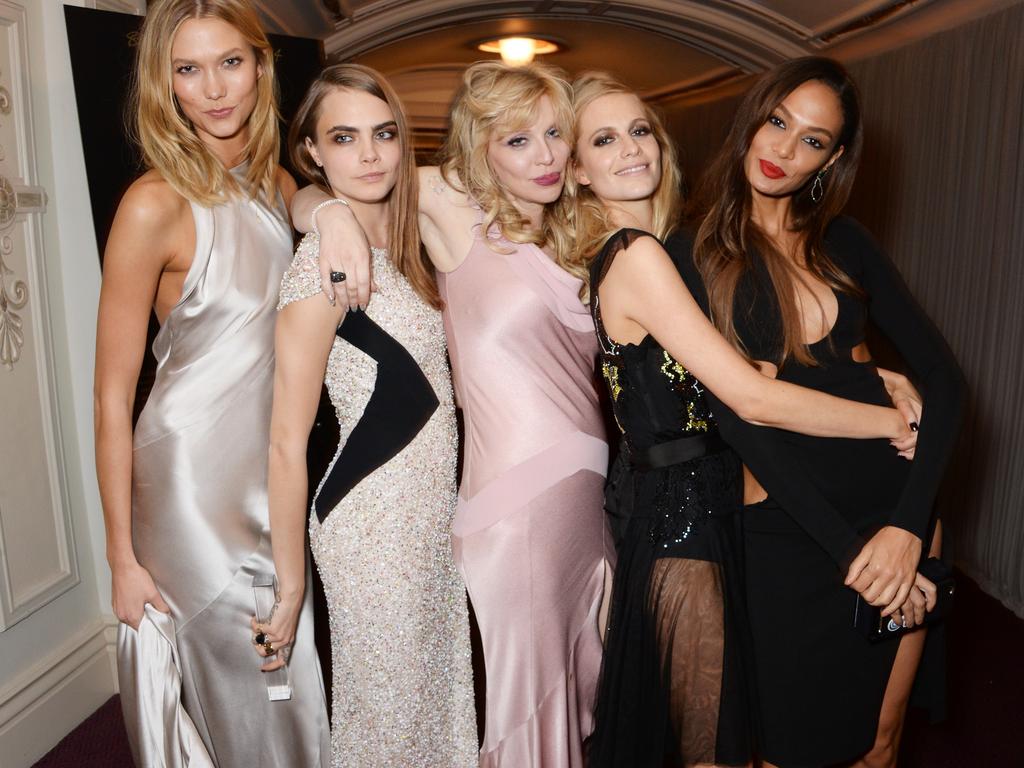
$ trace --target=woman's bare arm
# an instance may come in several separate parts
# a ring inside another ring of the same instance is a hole
[[[97,473],[106,527],[107,558],[112,574],[112,609],[119,620],[137,628],[146,602],[165,612],[169,610],[147,571],[137,561],[132,542],[131,480],[132,476],[132,416],[136,385],[143,358],[150,314],[164,270],[173,262],[183,238],[194,240],[188,203],[157,177],[143,177],[128,189],[115,215],[104,256],[103,275],[98,314],[94,396],[94,418]]]
[[[297,191],[297,186],[293,177],[285,170],[279,166],[276,173],[276,181],[285,205],[286,209],[290,210],[294,196]]]
[[[365,234],[348,205],[338,203],[322,207],[316,214],[316,228],[321,234],[320,255],[321,288],[330,302],[340,298],[347,309],[365,309],[369,302],[371,289],[371,265],[369,244]],[[292,224],[299,232],[306,233],[314,231],[313,212],[321,203],[331,200],[331,196],[317,186],[309,185],[295,192],[290,205]],[[334,283],[329,279],[332,271],[344,273],[347,279],[340,283]]]
[[[668,255],[655,239],[644,236],[617,255],[600,287],[602,313],[606,326],[615,315],[652,335],[667,351],[744,420],[760,425],[777,427],[816,436],[901,439],[910,436],[910,429],[896,410],[846,400],[761,375],[715,329],[700,310]]]
[[[457,268],[466,257],[474,239],[474,228],[481,215],[465,193],[459,190],[448,181],[437,166],[422,166],[418,168],[419,178],[418,199],[419,226],[421,238],[432,262],[438,271],[447,273]]]
[[[331,305],[316,296],[288,304],[278,315],[275,334],[275,367],[273,405],[271,418],[268,473],[268,492],[272,550],[278,582],[279,603],[271,623],[263,628],[268,638],[277,648],[290,644],[294,639],[305,587],[305,529],[308,489],[306,450],[310,432],[317,412],[326,366],[337,328],[343,317],[344,308]],[[267,669],[277,668],[284,659],[267,664]]]

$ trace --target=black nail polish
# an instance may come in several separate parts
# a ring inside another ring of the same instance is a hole
[[[919,426],[918,422],[912,420],[909,424],[909,429],[910,427],[911,431],[916,432],[919,430]]]

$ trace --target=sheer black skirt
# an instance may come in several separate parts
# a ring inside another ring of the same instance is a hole
[[[610,479],[606,500],[618,535],[618,557],[594,733],[589,746],[589,765],[593,768],[657,768],[698,764],[745,765],[751,757],[750,695],[747,690],[749,648],[740,555],[741,464],[729,449],[670,466],[646,471],[629,468],[628,459],[620,458]]]

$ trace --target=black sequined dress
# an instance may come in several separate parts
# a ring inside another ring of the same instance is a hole
[[[741,465],[736,455],[721,441],[706,402],[702,385],[649,335],[637,344],[620,344],[609,338],[601,321],[600,283],[617,254],[648,232],[621,229],[608,242],[591,267],[592,312],[601,349],[601,366],[622,438],[622,448],[606,489],[606,505],[617,540],[618,556],[607,641],[598,698],[596,729],[589,746],[590,767],[657,768],[695,764],[742,765],[750,759],[748,700],[744,687],[745,630],[738,543],[742,488]]]

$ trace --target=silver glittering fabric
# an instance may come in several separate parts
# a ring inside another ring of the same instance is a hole
[[[466,594],[453,560],[450,530],[456,502],[456,423],[441,314],[424,303],[392,264],[386,251],[373,249],[373,275],[378,288],[366,310],[370,318],[408,351],[430,383],[440,404],[423,427],[396,456],[357,483],[321,522],[311,514],[310,546],[324,585],[329,609],[333,665],[332,767],[336,768],[433,767],[476,766],[478,760]],[[340,426],[340,443],[332,467],[363,414],[378,382],[376,361],[338,336],[330,353],[325,380]],[[317,235],[305,236],[281,283],[280,306],[318,295],[320,288]]]

